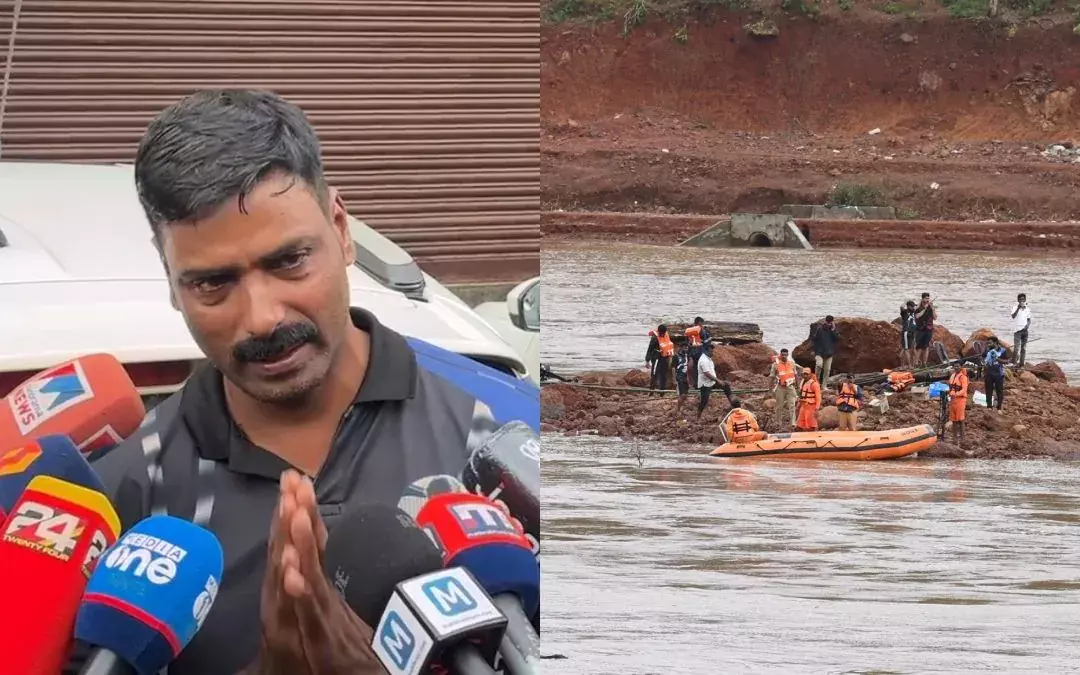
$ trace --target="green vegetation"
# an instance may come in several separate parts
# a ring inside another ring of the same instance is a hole
[[[990,0],[940,0],[952,16],[959,18],[970,18],[975,19],[988,18],[990,11]],[[998,12],[1011,11],[1022,17],[1029,17],[1045,14],[1052,10],[1054,6],[1054,0],[998,0]]]
[[[881,189],[870,185],[839,183],[830,194],[826,206],[884,206],[884,195]]]
[[[621,20],[625,33],[654,16],[665,18],[676,26],[684,25],[689,16],[717,10],[726,11],[754,11],[769,15],[778,11],[815,18],[827,10],[848,12],[859,7],[876,10],[890,15],[917,18],[923,11],[925,0],[800,0],[542,0],[541,17],[547,23],[592,22]],[[1028,18],[1046,14],[1056,9],[1077,11],[1077,25],[1080,26],[1080,0],[998,0],[998,14],[1017,18]],[[952,17],[981,20],[989,18],[991,0],[930,0],[935,4],[946,9]],[[675,40],[682,42],[687,38],[676,35]]]

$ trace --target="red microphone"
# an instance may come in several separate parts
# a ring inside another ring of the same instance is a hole
[[[118,360],[109,354],[93,354],[66,362],[36,374],[16,387],[0,404],[0,449],[12,448],[44,435],[63,434],[69,437],[84,454],[114,446],[137,429],[145,415],[145,408],[132,380]]]
[[[62,670],[67,660],[77,613],[89,577],[102,553],[115,542],[120,531],[120,521],[108,499],[99,492],[46,475],[39,475],[31,481],[20,499],[11,510],[0,537],[0,595],[7,610],[0,613],[0,658],[3,662],[3,672],[21,675],[55,675]]]

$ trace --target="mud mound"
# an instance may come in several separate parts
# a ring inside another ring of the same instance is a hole
[[[892,323],[861,318],[837,317],[836,322],[839,338],[832,366],[832,373],[843,373],[862,374],[897,368],[900,364],[900,328],[897,322]],[[964,346],[963,340],[938,324],[935,328],[933,339],[944,345],[949,358],[957,358]],[[811,343],[809,337],[792,351],[792,358],[801,366],[814,367],[814,362]],[[810,325],[810,335],[822,322],[818,321]]]

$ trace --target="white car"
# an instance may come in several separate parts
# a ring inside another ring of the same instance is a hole
[[[540,277],[535,277],[517,285],[509,294],[505,302],[487,302],[476,306],[475,311],[488,321],[515,350],[524,361],[534,382],[539,384],[540,348]]]
[[[47,367],[87,353],[108,352],[124,363],[149,406],[180,388],[196,363],[205,358],[190,335],[181,314],[171,306],[164,269],[152,242],[151,231],[136,195],[132,165],[90,165],[0,161],[0,396],[6,395],[18,382]],[[348,272],[354,302],[374,313],[383,323],[401,333],[466,356],[527,382],[531,373],[513,348],[473,309],[419,268],[407,252],[359,220],[352,219],[351,228],[357,247],[357,262]]]

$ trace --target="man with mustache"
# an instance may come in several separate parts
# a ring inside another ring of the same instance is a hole
[[[299,108],[266,91],[202,91],[163,110],[144,133],[135,162],[135,184],[168,276],[171,299],[211,364],[194,372],[181,391],[154,409],[139,433],[93,463],[126,529],[152,513],[165,512],[204,525],[220,539],[226,558],[219,595],[199,633],[169,669],[170,675],[257,673],[322,674],[384,672],[370,650],[372,630],[353,614],[320,570],[323,547],[339,516],[362,502],[395,505],[409,482],[432,474],[458,474],[469,455],[497,425],[492,412],[506,401],[485,402],[468,392],[480,390],[474,382],[428,371],[408,342],[365,310],[351,307],[347,270],[356,255],[342,197],[325,181],[318,138]],[[538,400],[521,400],[511,417],[530,420],[538,408]],[[470,370],[468,377],[492,379]]]

